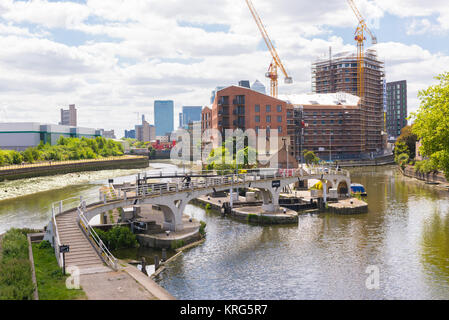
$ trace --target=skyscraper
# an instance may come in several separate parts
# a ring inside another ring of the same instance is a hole
[[[62,125],[73,126],[77,126],[77,111],[74,104],[70,105],[68,110],[65,110],[61,108],[60,113],[61,111],[61,120],[59,124]]]
[[[156,131],[156,136],[163,136],[174,131],[174,102],[171,100],[164,100],[166,101],[159,100],[154,101],[154,115]]]
[[[195,121],[200,121],[201,119],[202,106],[183,106],[182,111],[182,127],[184,128],[188,128],[189,123],[191,123]]]
[[[407,125],[407,83],[405,80],[387,83],[387,107],[386,124],[388,136],[397,138],[401,134],[401,130]]]

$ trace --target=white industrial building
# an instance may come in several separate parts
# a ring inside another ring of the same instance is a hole
[[[43,124],[32,122],[0,123],[0,149],[22,151],[30,147],[37,147],[41,141],[55,145],[60,136],[69,137],[81,137],[94,138],[101,135],[101,131],[91,128],[85,128],[60,125]]]

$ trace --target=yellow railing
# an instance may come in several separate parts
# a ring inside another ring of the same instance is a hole
[[[31,164],[23,164],[15,165],[1,166],[0,171],[12,170],[26,168],[42,167],[49,166],[60,166],[68,164],[75,164],[82,163],[97,162],[117,160],[132,159],[136,159],[147,158],[143,156],[138,156],[124,155],[126,156],[121,156],[109,157],[94,159],[71,160],[61,161],[48,161]]]

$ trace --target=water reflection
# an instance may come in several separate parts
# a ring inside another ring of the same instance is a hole
[[[400,175],[394,167],[354,169],[352,173],[353,180],[365,185],[368,193],[369,213],[364,215],[342,216],[329,214],[300,216],[298,226],[288,227],[273,226],[265,227],[247,225],[206,212],[200,208],[188,206],[186,211],[207,222],[207,240],[202,246],[193,249],[176,259],[158,278],[159,283],[179,299],[387,299],[449,299],[448,200],[448,194],[437,190],[432,187]],[[366,268],[371,265],[379,266],[381,274],[381,290],[368,290],[365,285],[367,277]]]

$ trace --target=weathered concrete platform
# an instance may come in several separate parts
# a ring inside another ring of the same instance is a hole
[[[363,214],[368,212],[368,204],[365,202],[356,198],[350,198],[348,199],[340,200],[336,203],[328,203],[328,206],[327,211],[338,214]]]
[[[160,226],[161,231],[153,234],[136,234],[137,238],[141,246],[152,248],[162,248],[175,249],[197,241],[201,239],[201,236],[199,232],[200,222],[192,218],[187,215],[183,215],[182,221],[184,226],[184,229],[180,231],[171,231],[167,234],[163,228],[164,220],[164,214],[160,211],[153,208],[152,205],[142,205],[140,216],[146,219],[150,219],[156,222],[156,224]]]
[[[261,206],[255,206],[247,205],[246,198],[240,196],[239,201],[235,202],[236,206],[231,210],[231,214],[230,216],[238,220],[252,223],[263,224],[298,224],[298,213],[292,210],[282,208],[277,212],[265,212]],[[210,204],[211,208],[217,210],[221,210],[222,204],[230,201],[229,197],[219,197],[201,196],[194,201],[203,204]]]

